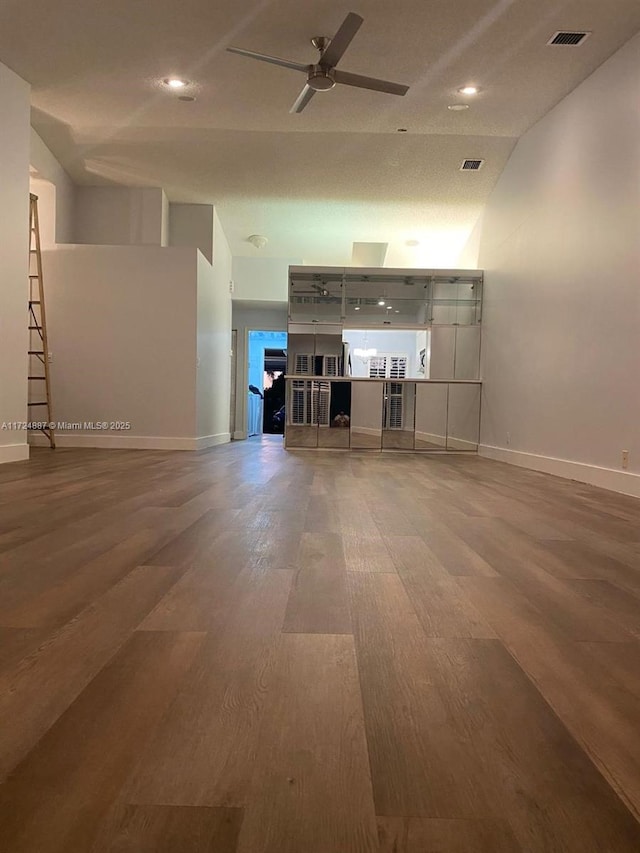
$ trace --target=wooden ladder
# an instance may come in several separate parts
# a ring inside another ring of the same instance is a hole
[[[55,449],[55,430],[53,422],[49,360],[42,267],[42,261],[38,209],[38,196],[30,193],[29,232],[29,314],[28,385],[29,429],[42,431],[47,438],[51,447]]]

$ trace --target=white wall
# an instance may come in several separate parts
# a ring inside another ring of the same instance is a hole
[[[56,244],[56,222],[57,218],[56,207],[56,188],[53,183],[33,177],[31,172],[29,183],[29,191],[37,196],[38,202],[38,214],[40,241],[43,249],[53,248]]]
[[[36,132],[32,127],[30,135],[30,164],[37,180],[33,181],[33,191],[39,195],[39,214],[41,225],[41,243],[48,248],[57,243],[73,243],[74,236],[75,184]]]
[[[265,258],[233,257],[234,300],[245,300],[287,302],[288,298],[288,269],[290,265],[299,265],[303,262],[299,259],[285,258]]]
[[[166,244],[167,230],[165,219],[168,208],[164,191],[156,187],[89,187],[81,186],[76,189],[75,222],[75,242],[80,244],[103,245],[150,245],[161,246]]]
[[[27,352],[28,346],[27,313],[29,183],[30,93],[30,86],[5,66],[0,63],[0,112],[2,127],[0,135],[0,463],[28,458],[27,433],[20,429],[2,429],[2,423],[27,421]]]
[[[640,187],[640,36],[636,36],[521,139],[496,187],[485,210],[479,261],[486,271],[483,343],[483,381],[482,452],[513,462],[640,495]],[[621,450],[630,450],[629,475],[621,471]]]
[[[248,331],[255,330],[287,331],[287,303],[244,303],[233,298],[232,328],[237,330],[236,375],[236,388],[235,439],[243,439],[247,437],[247,386],[248,368],[247,335]]]
[[[461,269],[473,269],[475,270],[479,268],[479,255],[484,213],[483,211],[479,216],[474,227],[471,232],[457,260],[456,266]]]
[[[231,296],[229,288],[232,262],[231,252],[218,218],[214,212],[214,249],[215,261],[214,266],[198,251],[197,318],[197,425],[198,447],[205,447],[229,441],[230,410],[231,320]]]
[[[209,262],[213,263],[214,245],[214,205],[171,203],[169,207],[169,246],[182,246],[198,248]]]
[[[51,367],[54,420],[75,423],[88,421],[131,422],[131,430],[94,431],[83,429],[57,435],[60,445],[178,449],[196,449],[196,312],[198,259],[196,250],[153,247],[61,246],[42,255],[46,286],[49,346],[53,356]]]

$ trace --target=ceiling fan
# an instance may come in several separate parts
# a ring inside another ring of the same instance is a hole
[[[334,87],[337,83],[402,96],[408,91],[409,87],[391,82],[338,70],[336,67],[363,22],[363,18],[355,13],[349,12],[333,39],[324,36],[312,37],[311,42],[320,54],[316,64],[303,64],[235,47],[227,47],[228,51],[301,72],[307,73],[307,82],[292,107],[289,113],[300,113],[308,104],[316,92],[328,91]]]

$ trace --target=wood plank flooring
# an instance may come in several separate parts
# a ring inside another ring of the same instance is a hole
[[[472,456],[283,451],[280,438],[267,437],[195,453],[34,449],[31,461],[0,466],[0,844],[7,853],[434,853],[636,853],[640,850],[640,500]]]

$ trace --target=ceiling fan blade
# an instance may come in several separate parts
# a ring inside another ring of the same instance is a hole
[[[315,94],[315,90],[305,84],[301,92],[289,112],[292,114],[301,113]]]
[[[345,19],[328,46],[321,56],[320,62],[323,66],[332,68],[336,66],[359,29],[363,22],[363,18],[355,13],[349,12]]]
[[[294,70],[308,73],[309,65],[296,62],[251,51],[234,47],[226,47],[227,51],[259,60]]]
[[[395,95],[404,96],[410,88],[404,85],[352,73],[336,70],[333,74],[335,82],[347,85]]]

